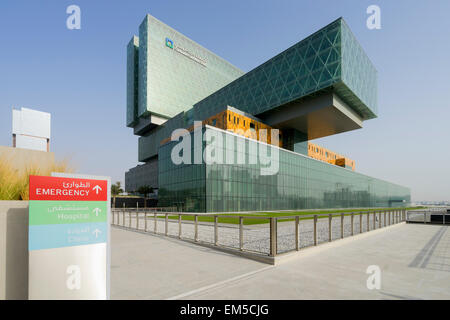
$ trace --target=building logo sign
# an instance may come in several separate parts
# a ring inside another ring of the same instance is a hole
[[[166,37],[165,42],[166,46],[172,49],[173,49],[173,41],[171,39],[167,38]]]
[[[167,48],[173,49],[179,53],[182,54],[192,60],[204,66],[206,66],[206,60],[198,56],[191,52],[187,49],[178,45],[174,44],[173,40],[170,40],[172,39],[166,37],[165,40],[165,44]]]

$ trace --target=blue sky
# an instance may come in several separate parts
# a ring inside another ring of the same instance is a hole
[[[356,160],[356,171],[410,187],[413,200],[450,200],[450,80],[450,34],[450,1],[357,1],[353,0],[327,1],[249,1],[169,1],[102,1],[98,0],[8,1],[0,2],[0,145],[11,145],[11,107],[28,107],[52,113],[52,133],[51,150],[60,158],[69,157],[78,172],[111,176],[114,181],[124,181],[124,172],[137,164],[137,137],[125,126],[126,72],[126,45],[132,35],[136,33],[145,14],[149,13],[245,71],[250,70],[342,15],[379,71],[379,118],[365,122],[363,129],[313,141]],[[67,30],[66,25],[66,9],[71,3],[81,7],[81,30]],[[369,30],[366,26],[366,9],[371,3],[381,7],[381,30]]]

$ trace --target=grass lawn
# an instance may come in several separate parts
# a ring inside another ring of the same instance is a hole
[[[385,210],[382,208],[368,208],[366,209],[361,209],[357,210],[353,209],[337,210],[309,211],[269,212],[245,213],[225,213],[217,214],[219,223],[234,224],[239,224],[239,217],[225,217],[228,215],[232,215],[246,217],[253,217],[257,216],[259,218],[244,219],[243,224],[248,225],[262,224],[269,223],[269,217],[282,217],[300,215],[329,214],[336,214],[362,211],[369,212]],[[214,222],[214,217],[198,215],[198,222]],[[194,216],[183,215],[181,220],[188,221],[194,221]],[[285,219],[280,219],[277,221],[292,221],[296,218],[287,218]],[[168,219],[178,219],[178,215],[169,215]],[[408,210],[414,208],[385,208],[390,210],[399,209],[404,209]],[[305,218],[300,218],[301,220],[312,219],[312,217],[303,217]],[[164,219],[164,216],[157,216],[161,219]],[[319,217],[320,218],[327,218],[327,216]]]

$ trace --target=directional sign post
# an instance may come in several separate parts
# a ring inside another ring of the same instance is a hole
[[[29,227],[29,299],[109,299],[109,220],[110,204],[109,181],[102,179],[93,179],[73,177],[58,177],[30,176]]]

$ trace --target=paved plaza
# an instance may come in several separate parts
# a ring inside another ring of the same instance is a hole
[[[314,247],[303,249],[278,265],[272,266],[175,239],[112,227],[112,244],[111,283],[113,299],[318,299],[450,299],[450,232],[448,226],[400,223],[396,225]],[[368,290],[366,283],[369,276],[366,271],[370,265],[380,266],[381,274],[381,289]]]

